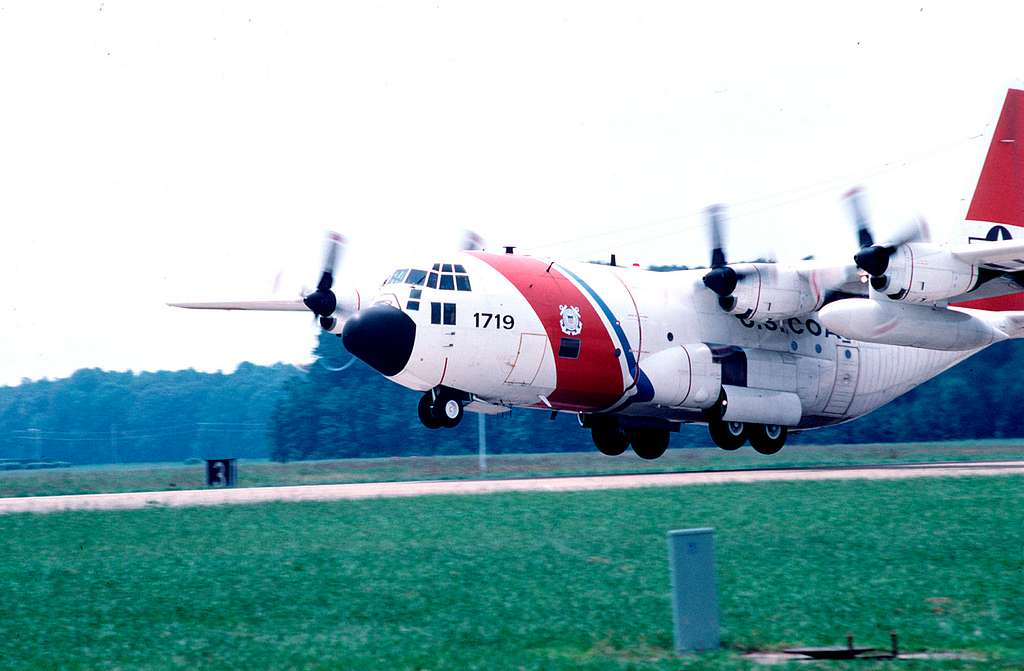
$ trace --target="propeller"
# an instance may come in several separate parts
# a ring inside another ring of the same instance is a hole
[[[337,307],[337,298],[332,290],[334,279],[346,242],[344,237],[334,232],[329,232],[326,238],[323,269],[315,291],[303,297],[303,303],[316,315],[321,318],[321,324],[331,318]]]
[[[887,272],[891,257],[905,244],[911,242],[928,241],[930,237],[926,221],[919,217],[901,228],[891,240],[883,244],[875,244],[870,222],[866,212],[863,189],[857,187],[846,193],[844,198],[850,210],[851,217],[856,229],[860,250],[854,255],[854,261],[857,267],[867,273],[872,279],[872,286],[878,289],[884,286],[884,280],[879,279]]]
[[[472,251],[483,250],[485,242],[482,236],[470,230],[464,230],[463,233],[460,245],[460,249],[464,251]]]
[[[722,234],[724,226],[724,206],[717,204],[706,209],[708,229],[711,247],[711,270],[702,278],[705,286],[719,296],[719,304],[724,310],[729,311],[736,305],[736,299],[731,294],[735,291],[738,281],[744,277],[746,273],[738,272],[727,264]]]

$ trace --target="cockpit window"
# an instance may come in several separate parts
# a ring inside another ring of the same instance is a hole
[[[427,272],[423,270],[411,269],[405,283],[416,285],[423,285],[427,277]]]
[[[471,283],[465,268],[462,264],[434,264],[434,272],[430,272],[425,285],[430,288],[437,288],[445,290],[471,291]]]
[[[395,271],[391,276],[384,284],[388,284],[401,283],[409,271],[408,269],[401,269]]]

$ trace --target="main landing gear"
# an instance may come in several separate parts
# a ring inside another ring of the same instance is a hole
[[[631,445],[635,453],[643,459],[652,460],[662,456],[669,446],[669,430],[665,429],[633,427],[622,429],[614,418],[600,418],[591,425],[592,437],[594,444],[601,453],[610,456],[618,456],[625,452],[626,448]]]
[[[422,424],[430,429],[447,428],[453,428],[461,422],[464,414],[463,402],[443,389],[439,390],[432,390],[425,393],[421,398],[418,405],[418,415]]]
[[[726,450],[735,450],[742,446],[745,442],[749,441],[754,450],[765,455],[774,454],[781,450],[785,443],[788,435],[787,427],[776,425],[770,425],[712,420],[708,425],[710,436],[717,446]]]

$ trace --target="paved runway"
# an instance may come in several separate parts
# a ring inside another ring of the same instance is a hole
[[[955,462],[920,464],[850,466],[834,467],[610,475],[515,479],[426,481],[190,490],[55,496],[0,498],[0,513],[35,512],[39,513],[75,510],[103,510],[261,503],[275,501],[317,501],[407,497],[430,495],[475,495],[510,492],[562,492],[760,482],[867,479],[898,479],[928,477],[968,477],[1024,474],[1024,461],[994,461],[990,462]]]

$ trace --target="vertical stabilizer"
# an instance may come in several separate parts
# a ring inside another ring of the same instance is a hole
[[[1021,127],[1024,122],[1024,90],[1009,89],[967,214],[967,220],[973,222],[984,222],[992,225],[986,237],[990,239],[1020,238],[1024,233],[1018,232],[1008,235],[1006,230],[1000,231],[998,225],[1024,228],[1024,137]]]

